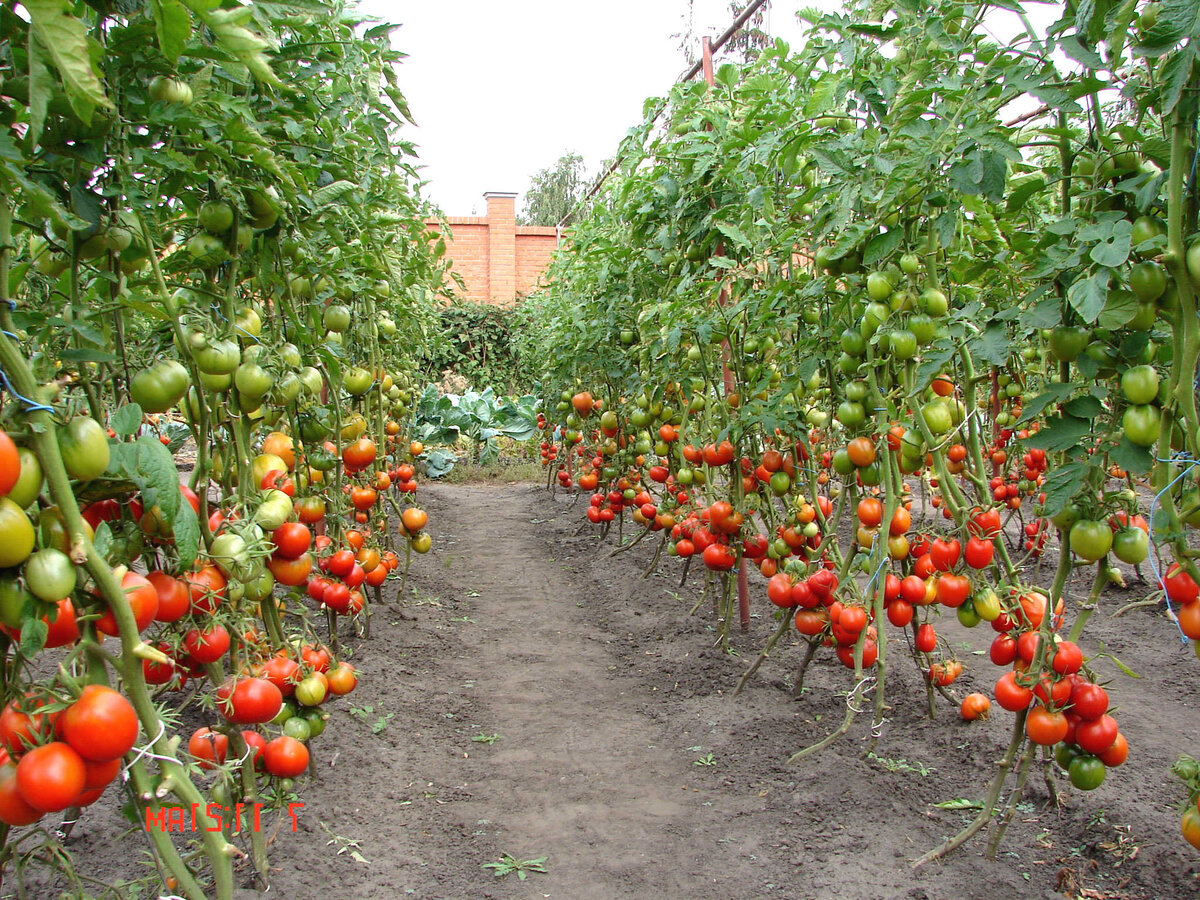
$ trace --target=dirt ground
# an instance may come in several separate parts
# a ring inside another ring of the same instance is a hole
[[[731,654],[718,651],[710,603],[689,616],[705,580],[698,570],[680,587],[681,561],[665,560],[656,576],[641,578],[653,549],[650,540],[611,559],[590,528],[579,534],[584,502],[525,485],[422,485],[435,549],[416,560],[406,594],[375,610],[370,640],[351,639],[361,686],[333,706],[328,732],[314,741],[315,775],[301,784],[296,834],[287,819],[269,821],[273,882],[267,896],[364,898],[765,898],[959,900],[1005,897],[1097,900],[1195,898],[1200,887],[1200,858],[1177,832],[1181,786],[1167,770],[1179,752],[1198,753],[1197,661],[1162,615],[1140,609],[1114,621],[1109,614],[1138,591],[1109,597],[1084,634],[1088,655],[1103,646],[1143,678],[1128,678],[1100,659],[1132,755],[1091,795],[1063,788],[1061,808],[1050,807],[1041,774],[1032,778],[996,861],[983,859],[984,837],[915,873],[909,863],[969,821],[971,810],[938,808],[947,801],[980,799],[1008,740],[1012,716],[997,707],[990,721],[965,725],[944,702],[934,722],[925,718],[925,688],[916,668],[897,653],[886,684],[890,708],[872,756],[863,758],[871,730],[869,710],[832,746],[791,766],[787,756],[827,735],[842,719],[852,675],[828,653],[814,660],[799,702],[788,695],[802,649],[790,635],[735,699],[732,690],[775,626],[760,578],[752,583],[754,618],[748,633],[734,633]],[[990,690],[999,672],[986,658],[990,628],[963,629],[949,616],[943,630],[968,665],[954,691]],[[116,856],[103,811],[79,825],[72,847],[93,876],[129,866],[142,845]],[[505,852],[522,861],[545,857],[545,874],[496,876],[486,867]]]

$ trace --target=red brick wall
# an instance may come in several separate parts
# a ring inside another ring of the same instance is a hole
[[[444,221],[448,228],[446,257],[452,261],[452,269],[465,282],[465,291],[454,291],[457,295],[473,301],[505,306],[514,305],[520,295],[528,293],[536,287],[557,245],[556,228],[517,226],[515,220],[515,194],[494,192],[486,194],[489,214],[485,217],[450,217]],[[439,228],[438,220],[428,219],[425,225],[435,234]]]

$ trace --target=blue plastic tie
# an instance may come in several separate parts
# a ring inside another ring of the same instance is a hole
[[[0,380],[2,380],[5,388],[13,397],[25,404],[27,411],[44,411],[52,413],[56,411],[54,408],[25,397],[17,392],[12,386],[7,375],[1,367],[0,369]]]

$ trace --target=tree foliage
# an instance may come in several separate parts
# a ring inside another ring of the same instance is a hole
[[[588,188],[586,167],[582,156],[573,152],[567,152],[553,166],[541,170],[532,177],[530,190],[526,193],[524,209],[517,222],[524,225],[553,227],[557,225],[569,216],[572,222],[586,214],[586,204],[579,203]]]

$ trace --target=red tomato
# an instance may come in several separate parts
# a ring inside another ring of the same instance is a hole
[[[28,805],[43,812],[55,812],[63,810],[72,805],[83,790],[86,782],[86,769],[84,761],[72,747],[62,741],[54,741],[31,750],[22,757],[16,772],[17,785],[22,797]]]
[[[269,774],[283,778],[296,778],[308,768],[309,756],[307,749],[300,741],[286,735],[274,739],[266,744],[264,752],[264,767]]]
[[[226,720],[234,724],[264,724],[274,718],[282,708],[283,698],[280,688],[265,678],[252,677],[229,680],[216,690],[217,709]]]
[[[10,826],[18,827],[31,824],[39,820],[45,813],[27,803],[20,791],[17,780],[17,766],[6,761],[0,768],[0,821]]]
[[[210,769],[225,762],[228,748],[228,737],[220,732],[215,732],[207,727],[201,727],[194,732],[188,741],[188,753],[199,760],[201,769]]]
[[[122,578],[121,584],[135,619],[137,628],[140,633],[155,620],[159,605],[159,596],[156,587],[146,577],[134,572],[126,572]],[[119,631],[115,617],[111,610],[106,609],[105,613],[96,621],[96,627],[101,633],[112,636],[118,635]]]
[[[146,574],[146,579],[155,589],[158,601],[158,607],[154,618],[158,621],[167,623],[176,621],[188,612],[191,602],[191,596],[187,585],[181,580],[162,571],[155,570]]]
[[[136,742],[139,725],[137,715],[131,703],[120,693],[105,686],[92,684],[85,687],[79,699],[65,710],[61,718],[62,736],[71,747],[85,759],[100,762],[121,757],[131,749]]]

